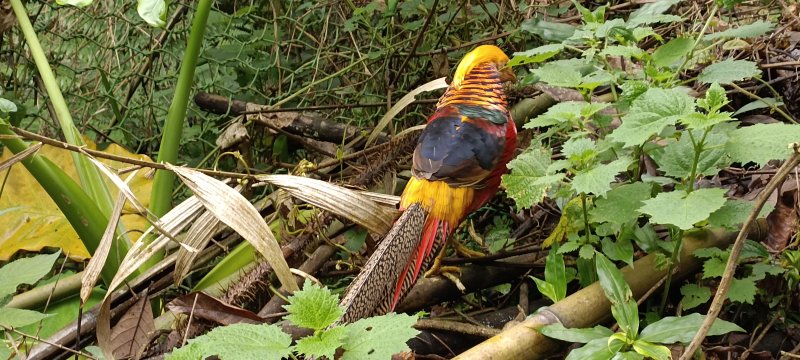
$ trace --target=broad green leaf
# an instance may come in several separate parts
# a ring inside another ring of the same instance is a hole
[[[55,261],[60,257],[60,251],[49,255],[41,254],[31,257],[18,259],[0,267],[0,297],[14,294],[18,286],[22,284],[34,284],[51,271]]]
[[[611,330],[603,326],[598,325],[593,328],[565,328],[561,323],[555,323],[543,327],[537,330],[548,337],[565,341],[570,342],[587,343],[597,339],[606,339],[614,333]]]
[[[728,103],[729,103],[725,90],[717,83],[713,83],[706,92],[705,97],[697,101],[699,107],[703,108],[708,112],[715,112]]]
[[[679,140],[670,140],[662,151],[653,153],[652,156],[658,165],[660,170],[664,171],[666,175],[679,179],[688,179],[691,175],[692,167],[695,156],[695,149],[690,136],[687,132],[684,132]],[[719,170],[729,165],[731,161],[724,149],[725,144],[728,139],[727,135],[716,133],[710,133],[706,138],[699,157],[695,175],[700,176],[717,174]],[[695,141],[699,141],[702,137],[702,131],[693,131]]]
[[[638,332],[639,321],[637,304],[628,285],[621,272],[605,255],[598,253],[595,258],[598,278],[600,285],[606,296],[612,304],[612,314],[619,324],[621,329],[626,333],[635,336]]]
[[[728,84],[754,77],[760,74],[760,71],[754,62],[746,60],[742,60],[726,59],[726,60],[709,65],[702,71],[698,77],[698,81],[706,83],[713,83]]]
[[[680,122],[685,125],[690,129],[705,129],[724,122],[732,121],[731,113],[727,112],[715,112],[710,114],[692,113],[680,119]]]
[[[217,327],[206,334],[189,340],[188,344],[166,355],[167,360],[208,358],[206,357],[217,356],[221,359],[255,359],[278,360],[290,356],[292,339],[290,335],[282,331],[280,327],[273,325],[235,324],[233,325]]]
[[[773,106],[782,106],[785,104],[776,98],[768,97],[766,98],[762,98],[758,100],[753,101],[743,106],[733,113],[734,116],[748,112],[753,110],[765,108],[769,108]]]
[[[739,199],[728,199],[722,207],[711,214],[708,219],[710,225],[721,227],[731,230],[736,230],[746,219],[748,217],[754,206],[753,202]],[[773,207],[773,206],[768,203],[760,210],[759,217],[764,217],[770,213]]]
[[[617,352],[621,349],[624,344],[620,342],[616,341],[609,344],[608,338],[600,338],[591,341],[578,349],[572,350],[564,360],[608,360],[614,357]]]
[[[642,330],[639,339],[650,342],[667,344],[676,343],[689,343],[696,333],[704,320],[705,316],[698,313],[694,313],[681,317],[666,317],[651,324]],[[731,332],[744,332],[744,330],[735,324],[720,319],[716,319],[709,330],[707,336],[713,336],[725,334]]]
[[[297,326],[316,330],[321,330],[332,324],[341,317],[343,311],[339,304],[338,296],[331,294],[329,289],[320,287],[306,280],[302,290],[298,291],[288,298],[288,305],[283,306],[289,313],[285,318]]]
[[[687,310],[695,307],[705,303],[711,298],[711,290],[707,287],[694,284],[686,284],[681,287],[680,291],[683,296],[681,302],[683,309]]]
[[[540,148],[536,149],[530,149],[509,162],[508,167],[511,171],[509,174],[503,175],[502,180],[503,185],[506,189],[508,196],[515,200],[518,208],[529,208],[542,201],[551,187],[556,184],[563,178],[564,174],[553,174],[548,171],[548,168],[552,162],[551,157],[551,153],[549,149]]]
[[[566,122],[571,123],[577,122],[583,118],[587,118],[612,105],[611,104],[601,102],[591,103],[575,101],[567,101],[556,104],[549,108],[545,113],[538,116],[527,123],[523,127],[527,129],[553,125]]]
[[[545,270],[545,278],[548,283],[552,284],[554,295],[551,299],[554,302],[560,301],[566,297],[567,287],[567,279],[564,259],[562,254],[558,253],[558,244],[554,244],[546,259]]]
[[[637,210],[643,205],[643,201],[651,198],[651,192],[652,186],[642,182],[637,182],[632,184],[625,184],[614,188],[601,197],[595,199],[595,206],[589,213],[591,221],[597,223],[608,222],[618,224],[624,224],[636,219],[641,215]]]
[[[612,45],[604,48],[598,55],[605,56],[620,57],[640,59],[646,52],[640,48],[635,46],[630,46]]]
[[[607,164],[599,164],[587,171],[580,172],[575,175],[571,183],[572,188],[575,192],[580,193],[593,194],[599,196],[604,196],[611,188],[611,183],[615,181],[616,175],[626,170],[630,163],[630,159],[619,159]]]
[[[694,45],[694,40],[690,38],[685,38],[679,37],[673,39],[656,49],[653,54],[652,57],[654,64],[661,67],[669,67],[688,54],[692,49]]]
[[[2,98],[0,98],[0,112],[8,113],[15,112],[17,111],[17,107],[15,103],[9,100]]]
[[[752,265],[751,272],[751,276],[755,281],[759,281],[764,279],[767,275],[771,275],[776,276],[784,273],[788,270],[780,266],[771,264],[771,263],[760,262]]]
[[[138,0],[137,11],[140,17],[153,27],[163,27],[166,23],[166,4],[165,0]]]
[[[540,81],[552,86],[572,88],[577,87],[582,83],[583,74],[574,67],[559,61],[544,64],[538,68],[530,71],[537,76]]]
[[[575,31],[575,27],[569,24],[544,21],[538,18],[532,18],[525,21],[521,24],[520,29],[522,30],[541,37],[544,42],[560,42],[571,37]]]
[[[733,161],[743,163],[754,162],[760,165],[764,165],[770,160],[776,159],[781,160],[786,158],[792,153],[789,144],[800,141],[800,125],[792,124],[775,123],[773,124],[758,124],[737,129],[732,132],[730,141],[726,144],[726,148],[730,153]]]
[[[676,88],[670,89],[651,88],[634,100],[628,114],[622,118],[622,124],[608,138],[615,141],[624,143],[625,147],[640,146],[652,136],[660,133],[666,126],[675,124],[678,119],[694,111],[694,100],[685,93]]]
[[[0,308],[0,326],[8,328],[17,328],[36,323],[46,318],[51,315],[41,313],[36,311],[12,308]]]
[[[642,360],[646,358],[642,355],[634,351],[626,351],[624,352],[619,352],[611,359],[614,360]]]
[[[561,150],[563,155],[574,164],[580,164],[589,160],[597,154],[597,146],[593,140],[585,137],[579,137],[567,140],[563,145]]]
[[[0,359],[10,359],[12,354],[15,354],[15,351],[8,347],[10,346],[5,343],[6,342],[0,342]]]
[[[534,281],[538,291],[545,297],[549,299],[554,303],[558,301],[558,296],[556,292],[555,287],[550,283],[544,280],[530,276]]]
[[[718,257],[712,257],[703,262],[703,279],[719,277],[723,275],[726,264],[726,260]]]
[[[618,239],[616,242],[607,237],[601,241],[603,253],[611,260],[620,261],[624,262],[630,266],[633,266],[633,259],[634,249],[632,244],[630,238]]]
[[[728,297],[731,301],[744,303],[753,304],[757,288],[755,280],[753,277],[741,278],[743,279],[734,278],[732,279],[728,293]]]
[[[579,257],[582,259],[588,260],[593,258],[595,254],[595,250],[593,246],[588,244],[585,244],[580,247],[579,252]]]
[[[629,15],[627,23],[629,27],[636,27],[639,25],[651,23],[653,22],[649,19],[657,18],[660,16],[664,16],[667,11],[674,5],[680,2],[680,0],[662,0],[644,4]]]
[[[674,225],[684,230],[691,229],[695,223],[706,220],[710,214],[723,206],[726,200],[724,195],[727,190],[719,188],[707,188],[703,189],[698,189],[687,195],[684,191],[675,191],[658,194],[655,198],[644,201],[645,205],[638,210],[643,213],[651,216],[651,221],[658,224],[669,224]]]
[[[507,66],[514,66],[532,63],[538,63],[546,60],[554,56],[564,49],[565,45],[558,43],[553,44],[549,44],[537,47],[526,51],[514,53],[511,59],[507,64]]]
[[[644,340],[638,339],[633,344],[633,349],[638,353],[648,358],[659,360],[669,360],[671,357],[671,351],[665,346],[651,343]]]
[[[748,38],[761,36],[773,30],[775,25],[770,22],[762,20],[758,20],[750,24],[740,26],[736,28],[728,29],[724,31],[705,35],[703,40],[713,40],[721,38]]]
[[[360,320],[345,326],[347,333],[343,347],[345,351],[340,360],[381,360],[391,358],[392,355],[408,350],[407,341],[419,334],[419,331],[411,327],[417,322],[417,317],[404,314],[389,313],[385,315]]]
[[[307,336],[297,341],[297,343],[294,350],[304,355],[305,358],[320,358],[324,356],[328,359],[335,359],[334,355],[337,349],[344,344],[343,340],[347,330],[343,327],[335,327],[324,331],[318,332],[311,336]]]

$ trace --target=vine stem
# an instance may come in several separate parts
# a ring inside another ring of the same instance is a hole
[[[696,39],[691,51],[687,54],[684,60],[675,72],[671,75],[669,82],[671,83],[680,73],[686,65],[691,58],[700,42],[705,32],[710,25],[711,21],[718,10],[719,6],[715,4],[708,16],[708,17]]]
[[[751,98],[751,99],[758,100],[764,103],[769,106],[771,110],[773,110],[777,112],[786,119],[795,124],[799,124],[792,116],[781,110],[779,106],[772,104],[767,103],[764,99],[753,93],[733,83],[729,83],[733,88]]]
[[[791,144],[794,153],[789,157],[779,169],[775,175],[765,187],[755,200],[754,207],[743,225],[736,238],[733,246],[723,275],[718,286],[715,296],[711,304],[708,312],[701,326],[696,334],[681,356],[679,360],[688,360],[692,359],[694,352],[698,349],[721,310],[734,275],[738,260],[740,255],[750,228],[760,212],[769,197],[793,170],[800,162],[800,144],[796,143]]]

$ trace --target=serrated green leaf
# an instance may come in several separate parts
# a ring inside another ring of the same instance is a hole
[[[523,127],[528,129],[533,128],[553,125],[565,122],[572,123],[579,121],[583,117],[587,118],[604,109],[612,105],[611,104],[601,102],[591,103],[575,101],[567,101],[556,104],[549,108],[545,113],[538,116],[527,123]]]
[[[773,30],[775,25],[770,22],[762,20],[758,20],[753,23],[725,30],[725,31],[709,34],[704,36],[704,40],[713,40],[721,38],[747,38],[761,36]]]
[[[681,287],[680,291],[683,296],[681,302],[683,309],[687,310],[695,307],[705,303],[711,298],[711,290],[707,287],[694,284],[687,284]]]
[[[719,188],[697,189],[688,195],[682,191],[675,191],[658,194],[655,198],[644,201],[645,205],[638,210],[643,213],[651,216],[651,221],[658,224],[669,224],[674,225],[684,230],[691,229],[695,223],[706,220],[710,214],[723,206],[726,200],[724,195],[727,190]]]
[[[685,93],[676,88],[670,89],[651,88],[634,100],[629,113],[622,118],[622,124],[608,138],[614,141],[624,143],[625,147],[639,146],[649,139],[650,137],[659,133],[668,125],[674,125],[679,118],[694,112],[694,100]]]
[[[279,360],[289,356],[291,349],[292,338],[275,325],[236,324],[215,328],[206,334],[190,340],[187,345],[166,355],[167,360],[204,358],[217,355],[220,359],[254,359]]]
[[[616,242],[611,240],[611,238],[605,238],[601,241],[602,247],[602,252],[612,260],[625,262],[627,264],[631,266],[633,265],[633,258],[634,248],[629,238],[619,239]]]
[[[688,179],[691,175],[695,153],[695,149],[690,136],[686,131],[678,141],[670,140],[661,152],[652,153],[653,158],[659,166],[660,170],[664,171],[666,175],[679,179]],[[704,145],[699,157],[695,175],[700,176],[717,174],[721,169],[729,165],[731,162],[730,158],[724,150],[724,146],[728,138],[725,134],[711,133],[706,136]],[[700,141],[702,132],[695,130],[694,135],[695,141]]]
[[[50,315],[41,313],[36,311],[12,308],[0,308],[0,326],[8,328],[16,328],[36,323],[50,316]]]
[[[651,198],[651,192],[652,186],[642,182],[637,182],[630,184],[626,184],[616,187],[609,191],[602,197],[596,198],[595,202],[595,206],[589,213],[591,221],[597,223],[608,222],[618,224],[624,224],[636,219],[641,215],[637,210],[643,205],[643,201]]]
[[[731,230],[736,230],[748,217],[754,206],[753,202],[739,199],[728,199],[722,207],[711,214],[708,220],[710,225],[725,228]],[[764,217],[770,213],[773,207],[767,203],[761,210],[758,217]]]
[[[652,58],[654,64],[661,67],[669,67],[688,54],[692,49],[694,45],[694,40],[690,38],[685,38],[679,37],[671,40],[654,51]]]
[[[758,100],[753,101],[743,106],[733,113],[734,116],[748,112],[753,110],[765,108],[769,108],[773,106],[782,106],[785,104],[776,98],[768,97],[766,98],[762,98]]]
[[[713,83],[728,84],[754,77],[760,74],[757,64],[751,61],[744,60],[725,59],[724,61],[712,64],[708,66],[702,71],[698,77],[698,81],[705,83]]]
[[[580,172],[575,175],[571,183],[572,189],[577,193],[593,194],[599,196],[604,196],[611,188],[611,183],[615,181],[616,175],[626,170],[630,163],[630,159],[618,159],[610,163],[597,165],[587,171]]]
[[[703,108],[708,112],[715,112],[728,103],[729,103],[725,90],[717,83],[713,83],[706,92],[705,97],[697,101],[699,107]]]
[[[571,351],[565,359],[566,360],[608,360],[614,357],[617,352],[621,349],[624,344],[620,342],[616,341],[609,344],[608,338],[600,338],[591,341],[583,346]]]
[[[705,316],[698,313],[694,313],[681,317],[666,317],[647,326],[640,334],[639,339],[650,342],[667,344],[676,343],[689,343],[697,332],[704,320]],[[707,336],[713,336],[720,335],[735,331],[740,332],[744,332],[744,330],[735,324],[720,319],[716,319],[709,330]]]
[[[0,267],[0,298],[15,293],[18,286],[22,284],[34,284],[50,272],[55,262],[60,257],[60,252],[47,255],[41,254],[31,257],[18,259]]]
[[[347,330],[343,327],[335,327],[325,331],[321,331],[311,336],[307,336],[297,341],[294,349],[306,358],[319,358],[323,356],[329,359],[335,359],[334,355],[337,349],[344,344],[343,340]]]
[[[347,335],[343,347],[345,351],[340,360],[381,360],[390,358],[394,354],[408,350],[407,341],[420,333],[412,327],[417,322],[417,317],[404,314],[389,313],[385,315],[360,320],[354,323],[346,325]]]
[[[658,360],[669,360],[671,357],[671,351],[666,346],[654,344],[641,339],[637,339],[632,345],[634,350],[638,353],[646,357]]]
[[[508,174],[502,176],[502,184],[506,189],[508,196],[515,200],[518,208],[529,208],[542,201],[551,187],[556,184],[563,178],[564,174],[551,174],[548,169],[552,162],[550,158],[552,154],[549,149],[540,148],[536,149],[530,149],[509,162],[508,167],[512,171]]]
[[[572,88],[578,87],[582,82],[583,75],[574,67],[561,62],[551,62],[542,65],[541,67],[531,70],[532,73],[538,77],[540,81],[552,86]]]
[[[788,146],[792,143],[800,141],[800,125],[792,124],[775,123],[773,124],[758,124],[737,129],[731,133],[731,137],[726,145],[726,149],[730,154],[733,161],[741,163],[754,162],[760,165],[766,164],[769,160],[778,159],[782,160],[790,156],[792,149]]]
[[[594,258],[595,250],[593,246],[588,244],[585,244],[580,247],[579,252],[579,257],[583,259],[590,259]]]
[[[644,24],[653,23],[648,19],[657,18],[663,15],[674,5],[680,2],[680,0],[662,0],[644,4],[629,15],[627,23],[629,28],[637,27]]]
[[[703,279],[710,278],[720,277],[723,275],[726,265],[726,261],[717,257],[713,257],[706,260],[703,264]]]
[[[646,52],[640,48],[634,46],[630,46],[612,45],[604,48],[598,55],[605,56],[620,57],[640,59]]]
[[[752,277],[748,277],[740,279],[734,278],[731,281],[728,293],[728,297],[731,301],[744,303],[753,304],[757,288],[755,279]]]
[[[583,161],[590,159],[596,155],[596,146],[593,140],[583,137],[568,139],[562,146],[562,154],[573,163],[580,163]]]
[[[779,266],[769,263],[761,262],[752,265],[751,270],[751,276],[755,281],[759,281],[764,279],[768,275],[776,276],[781,274],[787,271],[787,270]]]
[[[598,325],[593,328],[565,328],[561,323],[555,323],[543,327],[537,330],[548,337],[564,341],[570,342],[587,343],[599,339],[606,339],[614,333],[611,330],[603,326]]]
[[[151,26],[162,28],[166,23],[166,2],[163,0],[137,0],[137,11],[140,17]]]
[[[532,63],[538,63],[549,59],[557,54],[565,48],[565,45],[558,43],[553,44],[549,44],[541,46],[521,52],[514,53],[512,59],[506,64],[510,67]]]
[[[302,290],[296,292],[288,298],[288,305],[283,306],[289,313],[285,318],[297,326],[316,330],[321,330],[332,324],[341,317],[343,311],[339,304],[338,296],[331,294],[329,289],[320,287],[306,280]]]

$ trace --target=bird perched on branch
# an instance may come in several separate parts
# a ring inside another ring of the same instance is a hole
[[[401,197],[400,209],[402,213],[348,289],[341,303],[346,311],[341,321],[348,322],[392,311],[437,254],[443,251],[447,239],[468,214],[478,209],[491,199],[497,191],[503,174],[507,171],[506,165],[513,155],[516,145],[516,127],[510,115],[502,82],[515,79],[512,71],[505,66],[509,59],[497,46],[483,45],[466,54],[459,64],[450,85],[438,102],[436,110],[420,136],[413,155],[412,176]]]

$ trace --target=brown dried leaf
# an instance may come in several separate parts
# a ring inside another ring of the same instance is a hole
[[[795,188],[793,191],[784,192],[779,198],[774,210],[767,216],[767,220],[769,231],[765,240],[764,244],[771,249],[777,251],[781,251],[787,246],[790,239],[797,232],[798,218],[798,214],[795,208],[798,192]]]
[[[230,305],[202,292],[196,292],[184,295],[172,301],[166,305],[174,313],[190,314],[194,317],[215,322],[224,325],[239,323],[260,324],[265,320],[253,312]]]
[[[206,211],[192,224],[184,240],[184,244],[196,249],[201,249],[205,248],[217,229],[220,222],[212,213]],[[189,271],[195,258],[199,255],[198,251],[189,251],[182,247],[177,252],[174,276],[175,285],[178,285]]]
[[[111,330],[111,339],[112,353],[115,359],[127,359],[136,358],[143,352],[149,341],[149,334],[155,330],[154,320],[151,306],[145,292],[135,304],[128,310]]]
[[[241,118],[238,119],[224,129],[215,142],[216,145],[220,147],[220,149],[225,150],[234,146],[246,140],[249,136],[248,132]]]
[[[399,112],[414,101],[417,95],[423,92],[431,91],[448,87],[444,77],[442,77],[424,84],[411,91],[400,99],[381,119],[375,127],[367,140],[365,147],[373,143],[384,129]]]
[[[117,196],[116,202],[111,212],[109,221],[94,255],[90,260],[84,271],[81,282],[80,298],[82,305],[87,301],[101,273],[112,245],[114,237],[118,228],[118,224],[122,209],[126,201],[126,196],[121,190]],[[128,179],[133,178],[130,175]]]

